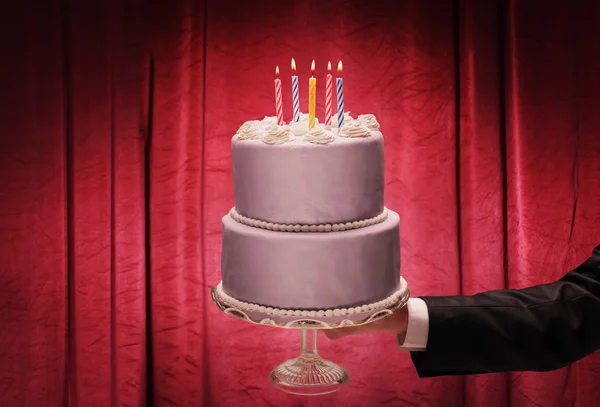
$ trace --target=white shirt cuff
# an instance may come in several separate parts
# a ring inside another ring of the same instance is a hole
[[[399,346],[404,350],[411,351],[424,351],[426,348],[428,338],[429,324],[429,314],[427,305],[421,298],[410,298],[406,304],[408,311],[408,322],[406,335],[403,343],[399,342]]]

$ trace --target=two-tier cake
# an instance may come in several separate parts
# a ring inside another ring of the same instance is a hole
[[[232,164],[235,199],[235,206],[222,220],[222,280],[216,291],[221,301],[258,318],[267,317],[279,322],[300,317],[331,321],[360,318],[397,303],[406,290],[405,283],[400,274],[399,215],[384,206],[384,140],[374,115],[361,115],[354,119],[347,114],[342,127],[338,130],[334,119],[332,129],[319,124],[309,131],[306,116],[290,125],[278,126],[274,118],[246,122],[232,139]]]

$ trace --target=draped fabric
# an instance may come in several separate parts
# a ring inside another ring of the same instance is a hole
[[[392,336],[374,335],[319,342],[323,356],[342,364],[351,374],[350,384],[337,394],[308,399],[277,392],[268,381],[269,370],[298,353],[298,332],[254,326],[223,315],[212,303],[209,289],[220,281],[220,219],[234,204],[230,164],[230,138],[244,121],[274,115],[273,81],[275,65],[282,70],[285,120],[292,118],[289,63],[293,56],[299,67],[302,110],[306,112],[310,60],[317,60],[317,116],[324,116],[324,69],[328,61],[344,63],[346,111],[376,114],[386,141],[386,205],[401,214],[402,272],[414,295],[468,294],[504,287],[517,288],[553,281],[584,260],[600,241],[600,49],[596,41],[600,4],[590,1],[340,1],[82,1],[14,2],[0,13],[0,99],[0,406],[377,406],[596,406],[600,396],[600,358],[595,354],[559,371],[418,379],[408,354],[398,349]]]

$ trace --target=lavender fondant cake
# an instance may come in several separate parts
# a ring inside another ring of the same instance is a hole
[[[235,199],[235,206],[222,220],[222,294],[248,310],[269,310],[269,312],[325,314],[341,310],[350,314],[372,307],[383,306],[397,297],[401,288],[399,240],[399,215],[384,207],[384,157],[383,138],[374,115],[362,115],[355,119],[347,115],[340,130],[334,125],[332,130],[320,124],[310,131],[304,118],[290,125],[278,126],[273,118],[246,122],[232,139],[232,163]]]

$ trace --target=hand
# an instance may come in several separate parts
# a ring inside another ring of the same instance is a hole
[[[337,339],[351,335],[359,334],[380,332],[385,333],[392,333],[398,335],[400,343],[404,342],[408,323],[408,310],[406,306],[403,306],[402,308],[383,318],[367,324],[355,327],[346,327],[324,330],[325,335],[330,339]]]

